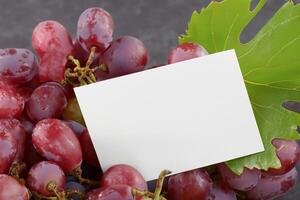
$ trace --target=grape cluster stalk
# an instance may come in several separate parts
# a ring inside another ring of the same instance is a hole
[[[78,19],[76,38],[72,38],[66,28],[57,21],[47,20],[40,23],[34,28],[32,35],[32,44],[35,54],[28,49],[16,48],[0,49],[0,200],[73,200],[197,200],[271,200],[283,195],[292,189],[297,181],[297,171],[295,167],[300,157],[299,145],[294,141],[277,138],[272,141],[281,165],[278,169],[271,168],[266,171],[245,168],[242,174],[238,175],[232,172],[225,163],[172,175],[169,170],[162,170],[157,180],[155,191],[150,191],[147,183],[141,173],[132,166],[122,163],[114,165],[103,172],[98,158],[80,110],[73,88],[145,70],[162,66],[161,64],[154,66],[146,66],[149,58],[146,46],[137,38],[131,36],[113,37],[114,23],[112,16],[102,8],[94,7],[85,10]],[[193,43],[183,43],[172,49],[165,63],[170,64],[208,55],[207,51],[203,46]]]

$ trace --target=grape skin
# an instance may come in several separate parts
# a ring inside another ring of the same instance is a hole
[[[37,72],[37,66],[36,59],[33,53],[30,51],[26,49],[11,48],[9,49],[0,49],[0,79],[3,79],[12,84],[17,85],[23,84],[28,82],[31,81]]]
[[[168,64],[170,64],[174,63],[191,59],[208,55],[208,53],[205,48],[198,44],[190,43],[183,43],[174,48],[170,53],[168,57]]]
[[[114,24],[113,20],[111,16],[108,12],[103,9],[98,7],[89,8],[83,12],[80,16],[78,20],[77,29],[77,42],[81,45],[84,50],[89,52],[93,46],[97,47],[97,52],[102,53],[106,49],[111,42],[114,28]]]
[[[87,200],[134,200],[131,192],[131,188],[129,186],[125,185],[114,185],[112,186],[99,188],[91,191],[86,194],[84,199]]]
[[[100,64],[104,65],[108,68],[108,72],[101,72],[101,70],[98,70],[96,75],[97,75],[98,80],[102,80],[115,77],[137,72],[144,70],[148,60],[148,54],[147,50],[145,46],[139,39],[129,36],[123,36],[113,41],[111,45],[106,49],[104,53],[100,55]]]
[[[296,169],[295,168],[283,175],[279,176],[272,176],[264,175],[255,188],[246,193],[249,200],[272,200],[281,196],[293,188],[297,181],[298,174]]]
[[[9,134],[4,132],[5,131],[0,131],[0,150],[1,148],[0,157],[0,174],[2,174],[7,173],[11,165],[15,158],[17,151],[17,147],[15,139]]]
[[[224,183],[222,182],[216,182],[218,181],[214,182],[212,190],[209,196],[206,200],[237,200],[235,192]]]
[[[49,82],[43,84],[34,90],[27,104],[27,114],[30,118],[32,120],[36,122],[37,122],[43,119],[50,118],[56,118],[60,117],[67,106],[67,101],[63,88],[57,83],[53,82]]]
[[[136,169],[131,166],[123,164],[117,164],[119,165],[114,165],[107,169],[104,173],[100,181],[100,186],[103,187],[122,184],[135,188],[142,190],[146,190],[148,189],[147,184],[144,178]]]
[[[32,141],[35,148],[39,154],[47,159],[47,160],[56,162],[65,172],[71,172],[80,166],[82,162],[82,153],[79,141],[78,140],[74,133],[64,122],[57,119],[44,119],[37,123],[33,131],[32,137]]]
[[[219,164],[218,167],[218,171],[221,176],[223,181],[226,183],[232,188],[236,190],[243,191],[248,191],[254,188],[257,184],[261,177],[261,173],[259,170],[255,169],[251,170],[246,168],[245,167],[243,172],[240,176],[231,171],[225,164]]]
[[[27,180],[26,182],[30,190],[42,195],[45,196],[49,197],[54,195],[53,193],[48,191],[47,189],[47,185],[52,181],[56,183],[56,188],[58,192],[62,192],[64,190],[65,182],[65,175],[63,171],[58,165],[53,162],[45,161],[43,161],[36,164],[32,167],[28,173]]]
[[[30,198],[28,189],[23,185],[21,184],[16,180],[14,178],[4,174],[0,174],[0,199],[3,200],[29,200],[29,198]]]

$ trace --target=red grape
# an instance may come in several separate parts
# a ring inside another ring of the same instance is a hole
[[[122,164],[118,164],[120,165],[115,165],[106,170],[103,175],[100,182],[100,186],[103,187],[122,184],[135,188],[142,190],[146,190],[148,189],[147,184],[145,180],[141,174],[134,168],[128,165]]]
[[[56,190],[61,193],[64,189],[65,183],[65,175],[61,168],[56,164],[52,162],[47,161],[43,161],[36,164],[32,167],[28,173],[27,181],[26,182],[30,190],[37,193],[47,197],[51,196],[55,196],[52,192],[47,189],[48,183],[52,182],[56,184]]]
[[[237,200],[236,195],[234,191],[235,190],[230,189],[227,185],[222,182],[214,182],[212,190],[209,196],[206,200]]]
[[[30,120],[25,117],[21,117],[20,119],[20,123],[21,123],[24,129],[28,136],[29,134],[30,138],[34,127],[34,125]]]
[[[255,188],[247,192],[247,196],[249,200],[272,200],[281,196],[285,193],[287,192],[294,187],[297,181],[297,170],[294,168],[287,173],[283,175],[279,176],[270,176],[264,175],[258,183]]]
[[[0,131],[0,150],[1,148],[0,155],[0,174],[8,172],[11,165],[15,158],[17,152],[17,148],[16,142],[12,135],[2,131]],[[0,186],[1,188],[1,184]],[[1,193],[0,195],[1,197]]]
[[[9,175],[0,174],[0,200],[29,200],[30,198],[29,192],[27,188],[12,177],[8,176]]]
[[[47,159],[55,162],[66,172],[70,172],[79,167],[80,167],[82,160],[82,153],[79,141],[73,132],[64,122],[57,119],[44,119],[37,123],[33,131],[32,137],[32,141],[34,146],[39,153],[41,155]]]
[[[26,138],[26,133],[22,125],[17,119],[11,119],[0,119],[0,131],[11,135],[14,139],[16,143],[16,149],[17,151],[14,160],[14,162],[20,162],[23,160],[25,148]]]
[[[12,84],[23,84],[32,80],[35,75],[37,71],[37,65],[34,54],[30,51],[26,49],[21,49],[11,48],[9,49],[0,49],[0,79],[3,79],[7,81]]]
[[[276,148],[276,152],[279,159],[281,163],[281,167],[278,169],[276,169],[272,168],[267,171],[268,174],[273,175],[282,175],[286,173],[295,167],[298,161],[300,152],[299,149],[299,147],[296,141],[292,140],[274,139],[272,142],[272,143]]]
[[[171,200],[206,200],[212,189],[212,185],[213,185],[212,181],[209,176],[208,173],[201,169],[196,169],[198,170],[194,170],[174,175],[169,178],[168,185],[168,199]]]
[[[25,103],[27,103],[30,98],[31,95],[34,90],[34,88],[30,87],[20,87],[16,89],[18,90],[18,92],[24,99]]]
[[[86,162],[92,166],[96,168],[100,168],[101,167],[95,150],[91,139],[89,133],[87,129],[85,129],[85,131],[81,134],[79,139],[80,141],[81,146],[83,154],[83,157]]]
[[[39,162],[44,160],[44,158],[38,154],[38,153],[34,147],[32,143],[32,141],[31,137],[27,140],[26,144],[24,156],[24,162],[25,162],[27,167],[29,168],[33,166],[35,164]]]
[[[241,191],[248,191],[254,188],[260,179],[261,175],[261,173],[259,170],[255,169],[249,170],[251,169],[245,168],[242,174],[240,176],[231,171],[225,164],[219,164],[218,167],[218,171],[222,178],[224,182],[228,184],[231,188]]]
[[[35,89],[30,98],[27,105],[27,114],[33,121],[37,122],[43,119],[50,118],[57,118],[62,115],[62,114],[64,110],[67,106],[67,100],[63,89],[60,85],[60,84],[53,82],[49,82],[44,84]]]
[[[55,21],[47,20],[49,21],[44,21],[38,24],[35,28],[32,34],[32,45],[37,54],[42,58],[48,53],[50,52],[52,53],[56,51],[62,53],[66,56],[71,54],[73,50],[73,45],[70,34],[68,32],[65,27],[61,24],[59,22]],[[55,69],[51,68],[48,70],[52,70],[56,73],[57,73]],[[55,59],[55,57],[52,58]]]
[[[134,199],[130,187],[126,185],[112,185],[112,186],[96,189],[91,191],[86,194],[84,199],[87,200],[132,200]]]
[[[72,43],[74,44],[74,49],[72,54],[74,57],[74,58],[78,59],[82,66],[84,66],[84,65],[88,59],[89,55],[89,52],[82,48],[81,44],[76,40]]]
[[[32,45],[36,52],[40,56],[41,60],[39,68],[39,78],[41,82],[51,81],[55,81],[59,82],[64,79],[64,72],[66,67],[67,61],[67,56],[72,54],[73,50],[73,44],[70,35],[64,26],[59,23],[55,21],[45,21],[38,24],[35,28],[32,35]]]
[[[77,182],[71,181],[69,182],[67,182],[65,186],[65,190],[76,190],[80,192],[80,193],[84,193],[86,190],[84,186]],[[78,194],[75,194],[68,196],[68,200],[82,200],[82,199]]]
[[[0,118],[12,118],[20,116],[23,111],[25,102],[24,103],[24,98],[18,93],[16,89],[5,83],[1,81],[0,84]]]
[[[116,39],[100,57],[100,64],[104,65],[108,68],[108,72],[101,72],[99,69],[97,75],[98,79],[105,79],[115,77],[132,73],[144,70],[148,60],[148,54],[146,49],[144,45],[141,41],[136,38],[129,36],[123,36],[123,37]]]
[[[80,16],[78,20],[77,29],[77,40],[85,51],[90,51],[91,47],[95,46],[96,48],[97,46],[97,51],[101,53],[102,52],[106,49],[112,40],[112,38],[114,27],[114,23],[112,18],[110,14],[106,11],[101,8],[97,7],[93,7],[95,8],[90,8],[84,11]]]
[[[179,45],[171,51],[171,52],[168,57],[168,64],[170,64],[174,63],[191,59],[208,55],[208,52],[200,45],[192,43],[185,43],[180,45]]]

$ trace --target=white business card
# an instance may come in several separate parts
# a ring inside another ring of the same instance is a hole
[[[104,171],[112,165],[123,163],[131,165],[138,169],[144,176],[146,180],[155,180],[162,169],[170,169],[174,174],[222,162],[260,152],[264,150],[257,125],[254,116],[235,52],[231,50],[202,57],[116,78],[77,88],[75,90],[83,115],[102,167]]]

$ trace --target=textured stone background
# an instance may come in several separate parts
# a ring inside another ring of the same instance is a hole
[[[187,22],[193,10],[199,10],[202,6],[206,6],[210,1],[206,0],[201,1],[199,0],[104,0],[10,0],[0,0],[1,5],[0,10],[0,48],[17,47],[31,48],[31,33],[36,24],[43,20],[50,19],[57,20],[64,24],[74,36],[76,28],[77,19],[82,11],[91,6],[98,6],[102,7],[110,12],[114,18],[115,22],[115,36],[126,35],[131,35],[139,38],[144,41],[150,53],[151,60],[149,64],[161,64],[166,62],[167,55],[171,48],[177,44],[177,36],[185,31]],[[269,0],[267,4],[264,8],[252,22],[242,35],[242,41],[250,40],[260,28],[286,0]],[[297,187],[281,200],[295,200],[300,199],[300,182]]]

